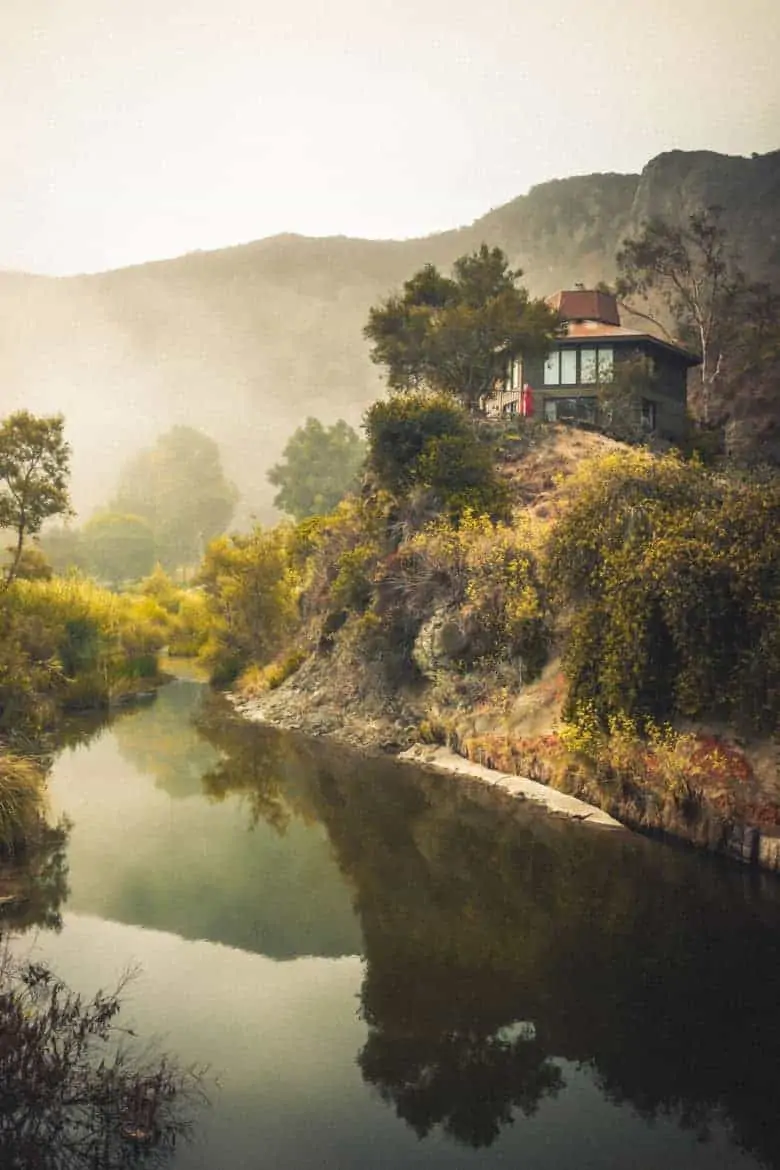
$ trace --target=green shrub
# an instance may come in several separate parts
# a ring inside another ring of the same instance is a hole
[[[139,590],[141,595],[152,600],[166,615],[168,653],[173,656],[186,657],[197,657],[207,640],[211,622],[211,615],[207,596],[202,589],[194,587],[183,588],[176,585],[159,564],[150,576],[140,583]]]
[[[26,715],[17,684],[10,677],[9,664],[0,667],[0,722],[17,726],[26,720],[40,727],[52,718],[56,706],[104,706],[117,692],[125,693],[131,680],[151,680],[158,675],[157,655],[166,640],[166,614],[150,598],[114,594],[86,580],[56,578],[50,581],[16,581],[3,598],[3,615],[10,635],[5,656],[11,655],[22,678],[28,678],[29,689],[42,709],[37,720],[32,708]]]
[[[453,615],[459,614],[461,624],[468,633],[468,650],[464,652],[463,665],[476,661],[486,664],[504,659],[520,659],[525,680],[537,675],[546,662],[551,638],[550,620],[537,554],[538,534],[531,521],[524,520],[513,525],[494,524],[486,517],[466,512],[457,527],[442,517],[411,539],[402,551],[414,555],[414,572],[419,580],[423,574],[437,581],[440,598],[445,601]]]
[[[291,529],[285,526],[269,530],[257,528],[248,536],[219,537],[209,545],[200,574],[200,581],[208,600],[210,616],[210,633],[199,655],[216,683],[226,683],[235,680],[250,664],[265,665],[276,656],[299,625],[300,576],[292,566],[290,558]]]
[[[369,443],[368,468],[377,486],[398,498],[407,496],[416,489],[428,489],[441,509],[456,517],[468,508],[494,515],[506,515],[507,493],[495,470],[493,447],[481,442],[473,424],[466,412],[448,395],[415,393],[376,402],[365,415],[365,426]]]
[[[758,484],[717,479],[698,464],[685,464],[673,455],[658,459],[643,452],[612,456],[583,466],[566,484],[567,507],[552,532],[547,551],[546,576],[556,603],[572,609],[565,668],[570,680],[569,711],[591,704],[603,723],[621,711],[635,719],[714,714],[773,730],[780,720],[780,480]]]

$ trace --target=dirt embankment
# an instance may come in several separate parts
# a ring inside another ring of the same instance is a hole
[[[627,768],[614,759],[600,767],[568,750],[559,732],[567,685],[559,659],[553,658],[535,683],[528,685],[497,670],[493,676],[457,664],[447,652],[442,628],[439,639],[418,637],[413,656],[419,673],[417,685],[397,688],[388,685],[380,664],[355,656],[337,635],[328,651],[317,651],[277,689],[250,699],[235,698],[236,708],[246,717],[315,736],[326,736],[365,750],[399,754],[420,743],[442,746],[475,766],[475,774],[484,777],[481,770],[530,780],[586,802],[633,829],[671,837],[780,873],[780,744],[737,736],[733,728],[704,724],[677,727],[689,752],[684,768],[677,757],[665,768],[639,745]],[[500,468],[517,509],[544,521],[554,520],[560,506],[558,487],[588,457],[626,449],[603,435],[559,425],[547,425],[504,436]]]
[[[325,736],[365,751],[391,753],[418,764],[499,785],[516,776],[538,788],[546,786],[553,791],[575,799],[578,807],[568,814],[585,820],[589,808],[631,829],[676,839],[762,869],[780,872],[780,785],[776,745],[763,741],[735,743],[726,728],[697,726],[681,730],[700,737],[703,743],[718,743],[720,755],[733,765],[708,778],[701,774],[695,797],[670,790],[668,785],[640,783],[628,776],[605,781],[572,763],[564,763],[557,734],[565,688],[559,660],[551,662],[538,682],[524,689],[511,704],[491,705],[489,700],[468,708],[446,710],[431,702],[430,690],[389,694],[375,687],[373,674],[325,657],[313,656],[279,689],[249,700],[234,697],[235,708],[243,717],[313,736]],[[445,758],[435,745],[420,744],[421,735],[434,728],[440,738],[446,726]],[[530,799],[520,785],[513,794],[522,799]]]

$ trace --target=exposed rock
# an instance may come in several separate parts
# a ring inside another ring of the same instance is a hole
[[[455,611],[449,608],[443,608],[438,610],[422,625],[415,641],[412,654],[415,664],[423,675],[430,679],[435,678],[439,671],[454,669],[458,660],[465,656],[471,640],[471,634],[463,618]]]

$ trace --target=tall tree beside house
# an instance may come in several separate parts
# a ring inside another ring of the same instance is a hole
[[[330,513],[345,495],[357,485],[359,473],[365,459],[366,445],[354,429],[342,419],[327,428],[316,418],[310,417],[292,434],[283,451],[281,462],[273,466],[267,474],[268,481],[279,489],[274,499],[274,505],[298,521],[312,516]]]
[[[718,208],[712,207],[691,214],[684,225],[673,224],[659,217],[649,220],[635,237],[625,239],[617,256],[619,275],[617,286],[618,295],[625,298],[639,297],[651,302],[654,295],[660,297],[686,341],[694,343],[700,355],[699,414],[704,425],[719,421],[723,411],[721,392],[725,387],[725,367],[729,346],[733,343],[735,330],[744,312],[744,301],[748,288],[744,274],[732,248]]]
[[[522,271],[511,269],[502,250],[483,245],[476,252],[460,257],[454,264],[452,277],[443,276],[434,265],[426,265],[405,282],[402,293],[391,296],[372,308],[363,335],[372,343],[371,359],[386,368],[390,390],[398,392],[431,391],[452,394],[468,409],[476,408],[505,372],[508,360],[518,356],[544,356],[558,329],[557,313],[543,300],[532,299],[526,289],[518,284]]]
[[[45,520],[56,515],[67,515],[70,511],[68,488],[70,449],[64,437],[64,420],[61,416],[39,417],[25,411],[19,411],[7,417],[0,425],[0,528],[14,531],[10,562],[5,571],[3,586],[7,587],[17,575],[25,549],[25,540],[39,533]]]
[[[723,373],[723,377],[730,408],[725,430],[726,446],[728,453],[741,461],[780,463],[780,294],[765,285],[753,284],[745,290],[742,309]]]

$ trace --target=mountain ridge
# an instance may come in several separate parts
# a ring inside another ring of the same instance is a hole
[[[366,406],[383,390],[380,373],[370,362],[362,330],[370,305],[393,290],[426,261],[446,269],[459,256],[485,243],[502,247],[534,295],[548,294],[577,280],[588,284],[614,277],[614,257],[621,240],[652,213],[681,218],[696,207],[718,203],[750,276],[780,283],[780,150],[750,158],[699,151],[668,151],[651,159],[639,174],[606,173],[565,177],[540,184],[467,225],[405,240],[367,240],[346,236],[311,237],[292,232],[99,273],[55,277],[0,271],[0,372],[7,409],[63,410],[74,449],[74,496],[82,513],[109,498],[120,459],[173,423],[186,422],[212,435],[224,449],[226,466],[245,496],[243,521],[252,513],[269,520],[272,491],[264,477],[291,432],[310,413],[329,423],[340,416],[357,425]]]

